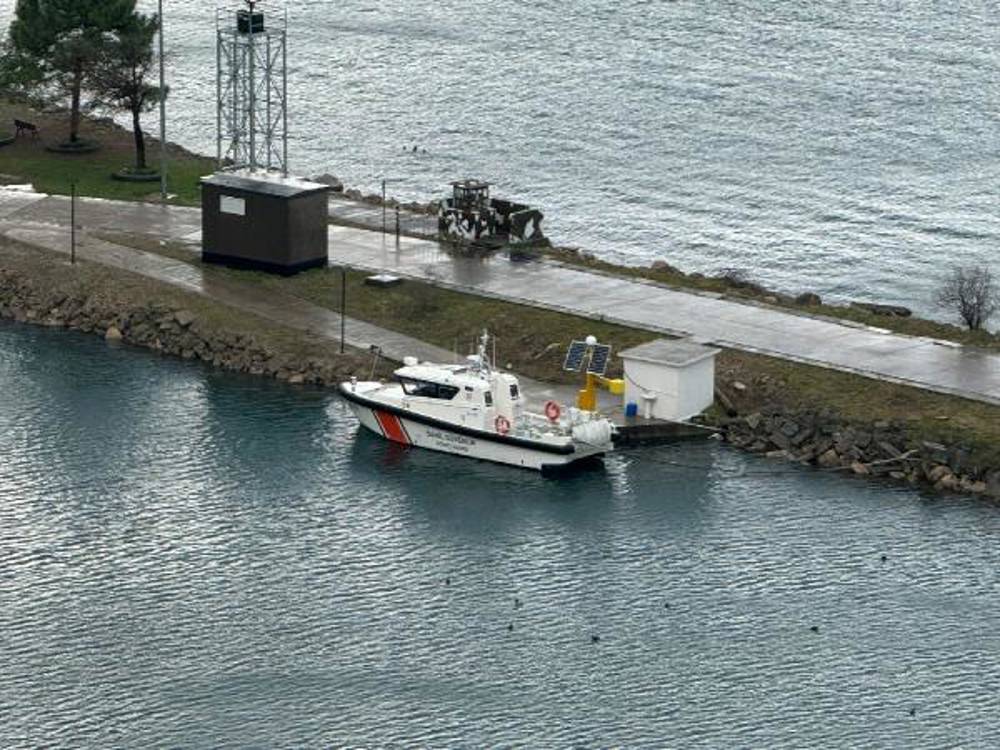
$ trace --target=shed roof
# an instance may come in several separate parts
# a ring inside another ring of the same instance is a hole
[[[329,186],[295,177],[288,177],[272,172],[241,170],[229,172],[219,172],[201,178],[201,182],[226,188],[282,197],[294,197],[329,190]]]
[[[688,339],[658,339],[620,352],[619,356],[624,359],[631,359],[678,367],[689,366],[709,357],[713,357],[721,352],[719,348],[708,347]]]

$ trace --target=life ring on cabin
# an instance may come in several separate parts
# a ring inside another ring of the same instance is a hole
[[[544,405],[544,412],[547,418],[552,422],[557,422],[561,415],[561,408],[557,402],[550,400]]]
[[[511,425],[509,420],[502,415],[498,415],[495,420],[495,428],[497,433],[502,436],[506,435],[510,431]]]

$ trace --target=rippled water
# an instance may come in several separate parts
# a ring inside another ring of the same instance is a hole
[[[349,183],[375,192],[380,174],[391,176],[390,191],[400,196],[427,198],[444,192],[450,180],[469,175],[494,180],[500,193],[532,202],[546,210],[548,232],[560,243],[576,244],[618,262],[647,263],[661,256],[688,270],[750,269],[754,276],[786,290],[812,289],[832,298],[872,297],[932,312],[933,292],[950,263],[996,259],[1000,222],[996,208],[998,24],[995,5],[981,2],[841,2],[806,0],[708,2],[467,0],[459,3],[298,0],[290,4],[292,160],[301,173],[335,172]],[[213,4],[167,2],[173,137],[189,147],[215,154],[215,61]],[[0,22],[9,20],[14,3],[6,0]],[[145,122],[155,133],[158,115],[151,113]],[[140,7],[155,9],[155,0],[140,0]],[[428,153],[403,152],[416,144]]]
[[[604,468],[563,481],[419,451],[400,451],[359,431],[344,404],[328,393],[228,375],[64,332],[0,325],[0,747],[598,746],[695,747],[997,747],[1000,671],[997,574],[1000,517],[995,506],[959,499],[937,499],[743,457],[714,445],[689,445],[616,454]]]

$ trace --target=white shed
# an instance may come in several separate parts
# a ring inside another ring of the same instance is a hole
[[[688,339],[671,340],[659,339],[621,352],[619,356],[623,359],[625,386],[625,404],[636,403],[638,414],[644,417],[675,421],[684,421],[702,412],[712,404],[714,399],[715,359],[721,350],[698,344]]]

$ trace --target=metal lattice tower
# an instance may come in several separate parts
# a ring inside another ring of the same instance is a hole
[[[280,16],[268,17],[266,26],[263,13],[255,8],[261,0],[243,0],[239,3],[217,9],[217,119],[218,139],[217,154],[220,169],[276,170],[288,175],[287,125],[287,52],[286,43],[287,11]]]

